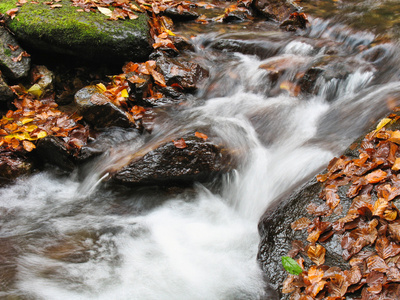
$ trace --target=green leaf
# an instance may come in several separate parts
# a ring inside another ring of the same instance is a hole
[[[301,274],[303,270],[302,269],[298,263],[292,258],[288,256],[283,256],[282,259],[282,264],[286,271],[288,271],[290,274],[297,275]]]

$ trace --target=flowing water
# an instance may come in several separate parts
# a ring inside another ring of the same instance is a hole
[[[269,203],[314,175],[333,157],[340,154],[354,139],[397,104],[400,97],[397,44],[375,44],[375,35],[317,19],[311,19],[310,29],[295,34],[282,32],[275,25],[262,22],[251,27],[232,25],[216,26],[211,33],[198,34],[194,41],[198,49],[191,59],[210,68],[210,78],[187,106],[157,122],[153,134],[143,138],[134,133],[120,129],[104,133],[101,146],[111,148],[106,154],[84,170],[86,178],[77,175],[61,176],[49,171],[24,178],[0,189],[0,299],[175,299],[274,299],[274,292],[270,291],[256,260],[258,241],[257,222]],[[111,187],[101,181],[108,169],[129,154],[154,148],[161,140],[203,125],[210,126],[210,130],[226,144],[240,152],[241,164],[217,185],[201,185],[179,190],[171,189]],[[298,75],[322,61],[331,61],[327,68],[333,75],[319,76],[311,93],[300,93],[288,83],[297,81]],[[217,49],[228,41],[241,45],[242,53]],[[270,76],[282,63],[286,66],[277,79]],[[198,28],[188,26],[181,29],[184,34],[190,34]]]

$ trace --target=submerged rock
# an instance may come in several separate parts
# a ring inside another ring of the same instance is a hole
[[[196,181],[203,182],[213,179],[216,175],[228,172],[234,168],[234,164],[229,151],[221,146],[194,136],[194,133],[183,137],[185,145],[182,148],[171,141],[164,142],[153,150],[149,151],[143,155],[137,154],[139,157],[132,156],[130,162],[115,172],[112,177],[115,181],[127,184],[154,185],[192,183]]]
[[[112,126],[116,126],[126,128],[134,126],[130,121],[125,112],[121,109],[109,101],[107,97],[101,93],[101,91],[95,86],[88,86],[78,91],[75,95],[75,103],[77,106],[79,112],[87,122],[91,124],[96,128],[103,128]]]
[[[138,13],[138,18],[134,20],[127,20],[109,21],[106,16],[98,12],[88,12],[78,11],[69,0],[63,0],[57,3],[61,7],[53,9],[42,0],[38,0],[39,4],[29,2],[22,5],[13,19],[8,21],[7,25],[17,38],[26,48],[35,49],[41,52],[52,52],[74,56],[95,61],[99,59],[109,62],[118,62],[126,60],[145,60],[151,52],[148,19],[147,15],[143,13]],[[16,0],[2,0],[0,4],[0,13],[4,13],[10,9],[15,8]]]
[[[4,75],[12,79],[18,79],[27,76],[30,69],[30,64],[31,60],[28,55],[18,44],[14,37],[5,28],[0,26],[0,68]],[[0,5],[0,13],[1,11],[1,3]]]

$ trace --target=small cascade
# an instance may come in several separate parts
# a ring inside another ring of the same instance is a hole
[[[156,122],[152,133],[141,137],[126,129],[112,129],[99,138],[99,147],[107,150],[104,155],[85,167],[83,179],[77,175],[65,178],[46,172],[19,179],[16,183],[0,189],[0,240],[4,247],[4,260],[9,287],[0,293],[0,298],[15,297],[22,299],[146,299],[169,300],[274,299],[275,291],[270,291],[256,260],[258,241],[257,222],[269,204],[282,194],[287,193],[314,175],[379,118],[385,115],[400,100],[400,85],[397,74],[386,66],[399,61],[388,45],[372,46],[373,34],[354,32],[342,25],[333,25],[326,21],[313,19],[310,30],[300,35],[290,35],[277,30],[261,34],[245,29],[241,33],[202,34],[195,39],[197,51],[192,60],[201,61],[210,68],[210,79],[196,95],[192,106],[180,108],[179,115],[171,112]],[[235,170],[224,177],[219,191],[213,191],[199,183],[176,194],[152,188],[110,188],[103,184],[111,173],[128,162],[144,155],[161,144],[205,124],[230,148],[240,153],[241,162]],[[379,59],[359,50],[364,46],[370,46],[370,53],[376,47],[386,64],[378,66]],[[218,47],[234,41],[243,47],[236,51],[222,51]],[[312,74],[318,74],[314,81]]]

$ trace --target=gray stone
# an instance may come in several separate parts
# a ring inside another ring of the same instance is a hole
[[[27,76],[30,69],[30,58],[23,55],[24,51],[18,44],[14,37],[5,28],[0,26],[0,68],[4,75],[12,79],[18,79]]]

